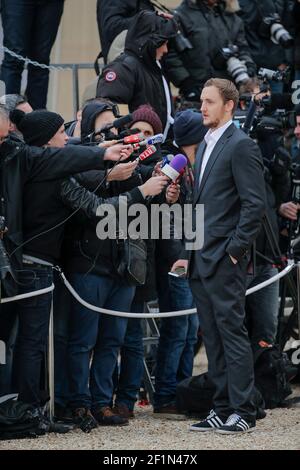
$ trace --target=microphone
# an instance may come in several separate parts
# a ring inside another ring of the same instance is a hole
[[[119,129],[132,122],[133,120],[133,116],[132,114],[128,114],[128,115],[123,116],[116,119],[110,124],[108,124],[102,128],[100,132],[101,132],[112,129],[113,127]]]
[[[118,142],[121,142],[125,144],[137,144],[137,146],[149,146],[157,144],[162,143],[164,138],[163,134],[159,134],[146,138],[145,137],[143,133],[139,133],[137,134],[129,135],[122,139],[118,140]]]
[[[121,142],[125,144],[134,144],[138,143],[140,146],[140,143],[145,137],[143,133],[140,133],[136,134],[127,136],[122,139],[118,140],[118,142]]]
[[[140,162],[143,161],[148,158],[152,155],[157,151],[156,147],[153,145],[152,145],[147,148],[147,149],[142,152],[136,160]]]
[[[167,164],[171,162],[174,158],[174,155],[173,154],[169,154],[164,156],[161,164],[161,168],[162,168]]]
[[[149,145],[154,145],[162,143],[164,141],[164,137],[163,134],[159,134],[152,136],[145,139],[141,142],[138,144],[142,146]]]
[[[174,182],[175,182],[180,175],[182,170],[186,167],[187,163],[187,157],[182,154],[177,154],[170,163],[171,164],[167,163],[161,170],[161,172],[167,176]]]
[[[113,128],[119,129],[132,122],[133,120],[133,114],[129,114],[116,119],[111,123],[106,125],[100,129],[97,129],[93,132],[86,137],[88,138],[92,138],[90,137],[95,136],[108,131]]]

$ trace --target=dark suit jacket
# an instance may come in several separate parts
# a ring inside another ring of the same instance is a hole
[[[205,140],[199,147],[196,158],[193,206],[195,209],[196,204],[204,204],[204,245],[200,250],[187,252],[190,262],[189,277],[194,278],[211,276],[215,272],[218,263],[227,253],[240,260],[247,254],[260,229],[262,219],[265,209],[265,185],[263,173],[263,161],[258,147],[255,142],[233,124],[224,133],[215,146],[207,164],[199,187],[200,166],[205,146]]]

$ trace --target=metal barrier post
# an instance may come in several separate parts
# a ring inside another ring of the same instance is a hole
[[[48,363],[49,385],[49,393],[50,397],[49,406],[49,416],[51,421],[53,421],[54,413],[55,392],[54,383],[54,333],[53,310],[53,294],[52,292],[51,306],[49,326],[48,352]]]
[[[73,88],[73,104],[74,118],[76,119],[77,112],[79,108],[79,85],[78,68],[78,64],[73,64],[72,67]]]

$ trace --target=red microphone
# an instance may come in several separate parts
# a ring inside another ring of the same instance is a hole
[[[124,138],[118,141],[119,142],[121,142],[125,144],[136,144],[144,140],[145,138],[144,134],[142,133],[137,133],[139,134],[135,134],[127,136]]]
[[[153,145],[152,145],[148,147],[143,151],[136,160],[139,161],[143,161],[148,158],[152,155],[157,151],[156,147]]]

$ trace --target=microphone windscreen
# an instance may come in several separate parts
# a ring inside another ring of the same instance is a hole
[[[121,117],[117,119],[113,122],[113,127],[117,128],[117,129],[121,128],[130,123],[133,121],[133,116],[132,114],[128,114],[128,115]]]
[[[179,173],[184,169],[187,164],[187,158],[185,155],[181,154],[177,154],[172,160],[170,163],[170,167],[172,168]]]

